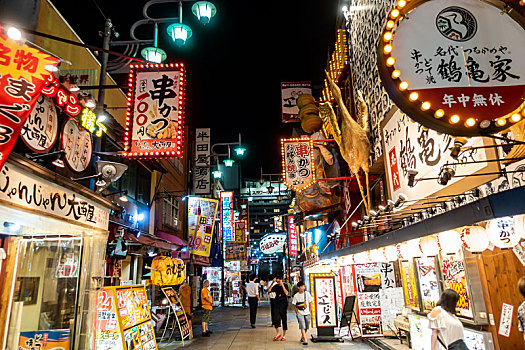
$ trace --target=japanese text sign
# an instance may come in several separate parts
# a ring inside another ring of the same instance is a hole
[[[247,221],[245,220],[239,220],[235,222],[235,237],[234,241],[238,243],[246,243],[247,241]]]
[[[382,271],[382,263],[370,263],[366,264],[358,264],[354,265],[357,290],[357,298],[360,323],[363,337],[377,336],[382,334],[381,327],[381,307],[379,291],[382,285],[381,281],[383,272]]]
[[[503,303],[502,305],[500,321],[499,327],[498,334],[506,337],[510,337],[511,330],[512,328],[513,312],[514,306],[506,303]]]
[[[430,128],[454,135],[471,136],[498,132],[521,119],[520,113],[525,107],[522,97],[525,93],[525,67],[520,63],[525,54],[525,30],[519,22],[494,4],[478,0],[441,0],[437,1],[425,1],[415,8],[396,8],[398,15],[391,17],[398,21],[396,27],[393,20],[386,26],[380,46],[384,55],[378,58],[381,77],[390,96],[402,110],[418,122]],[[405,20],[404,12],[410,10],[410,20]]]
[[[71,337],[71,331],[68,329],[63,329],[59,330],[32,331],[20,332],[18,350],[45,350],[66,349],[70,349]]]
[[[299,112],[299,109],[296,104],[298,96],[302,94],[312,94],[311,82],[282,82],[281,87],[282,118],[282,123],[297,122],[301,122],[298,116]]]
[[[49,75],[45,81],[44,87],[42,91],[43,94],[53,99],[55,105],[62,109],[62,111],[72,117],[76,117],[80,112],[82,108],[78,101],[76,95],[70,92],[66,87],[62,86],[59,82],[53,75]]]
[[[131,90],[128,94],[128,113],[125,142],[126,151],[123,156],[134,157],[178,157],[182,156],[183,141],[184,99],[185,69],[183,64],[158,64],[154,65],[131,65],[131,71],[129,77]]]
[[[310,274],[311,288],[314,300],[312,314],[313,327],[337,327],[338,323],[337,316],[337,302],[335,280],[335,276],[332,274]]]
[[[193,186],[195,194],[209,194],[211,187],[211,177],[210,156],[211,152],[210,145],[210,128],[197,128],[195,136],[196,138],[195,148],[194,173]]]
[[[172,287],[162,287],[162,291],[166,297],[175,315],[177,321],[180,334],[183,340],[191,336],[191,332],[190,325],[187,318],[186,313],[190,311],[190,310],[185,311],[177,293]]]
[[[284,184],[291,189],[299,193],[305,190],[314,184],[316,180],[314,160],[313,143],[312,139],[303,139],[296,138],[292,139],[281,139],[281,146],[283,174]]]
[[[219,203],[217,200],[197,197],[188,197],[188,228],[189,250],[190,254],[198,255],[207,257],[210,255],[212,239],[213,239],[214,225]]]
[[[234,218],[233,207],[233,192],[229,191],[224,191],[220,193],[221,207],[221,216],[222,236],[224,242],[233,241],[233,222]]]
[[[0,27],[0,169],[2,168],[13,148],[24,125],[39,97],[46,79],[51,73],[46,70],[46,66],[57,66],[59,60],[38,50],[8,38],[6,34],[2,33],[2,27]]]
[[[64,151],[64,160],[71,170],[79,173],[85,171],[90,166],[92,157],[93,145],[91,134],[87,130],[80,128],[76,120],[70,119],[63,125],[62,136],[62,148]]]
[[[186,277],[185,263],[182,260],[166,256],[156,256],[153,260],[151,266],[151,276],[152,284],[161,286],[170,285],[179,285],[183,283]]]
[[[247,248],[246,244],[242,243],[238,243],[230,241],[226,242],[225,243],[225,248],[224,259],[227,261],[247,260]]]
[[[38,99],[23,127],[20,136],[24,143],[33,151],[39,153],[45,153],[51,150],[58,137],[58,127],[59,129],[57,112],[53,102],[49,98],[42,94]]]
[[[294,216],[288,216],[288,224],[289,244],[290,256],[293,257],[297,254],[297,230]]]
[[[467,284],[467,277],[465,269],[465,264],[462,253],[460,252],[452,255],[448,254],[442,257],[441,262],[441,266],[444,283],[443,287],[452,289],[458,293],[460,297],[456,307],[457,315],[468,318],[473,318],[473,312],[469,288]]]
[[[95,113],[88,108],[84,108],[80,117],[80,123],[82,127],[91,133],[98,137],[101,137],[103,133],[107,133],[107,128],[97,117]]]
[[[282,249],[286,242],[286,235],[279,233],[272,233],[264,235],[260,241],[259,246],[262,253],[268,255],[276,253]]]

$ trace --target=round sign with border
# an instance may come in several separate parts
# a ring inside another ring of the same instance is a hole
[[[400,0],[390,13],[378,49],[378,68],[381,79],[390,97],[403,112],[419,123],[434,130],[456,136],[477,136],[497,133],[522,120],[525,116],[525,66],[521,63],[525,54],[525,18],[512,8],[501,1],[462,0],[446,0],[420,1]]]
[[[50,151],[58,138],[58,131],[59,127],[58,122],[57,111],[53,102],[51,99],[44,95],[40,95],[37,101],[25,123],[20,136],[25,145],[33,151],[39,153],[46,153]]]
[[[62,148],[65,152],[64,159],[69,168],[74,172],[81,173],[90,167],[91,163],[93,148],[93,144],[91,134],[86,130],[79,127],[77,121],[73,119],[69,119],[64,125],[62,132]]]

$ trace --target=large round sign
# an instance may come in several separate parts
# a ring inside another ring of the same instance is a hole
[[[62,133],[62,146],[65,152],[64,159],[65,161],[72,170],[76,172],[83,172],[89,167],[91,162],[93,149],[93,144],[91,134],[86,130],[82,128],[79,128],[78,123],[73,119],[69,119],[65,124]]]
[[[495,219],[488,222],[486,229],[488,236],[489,240],[497,247],[503,249],[507,249],[512,248],[518,244],[522,236],[514,230],[514,221],[512,217],[503,217],[501,218]]]
[[[286,241],[286,235],[280,234],[267,234],[261,239],[260,244],[260,249],[263,254],[272,254],[282,249]]]
[[[44,153],[49,152],[55,143],[58,136],[58,120],[56,108],[52,100],[44,95],[40,95],[23,128],[22,129],[20,136],[23,142],[33,151],[39,153]]]
[[[403,0],[391,11],[378,50],[378,65],[381,79],[389,95],[402,111],[421,124],[429,128],[452,135],[474,136],[499,132],[520,121],[525,115],[525,65],[521,64],[525,51],[525,30],[522,25],[525,20],[516,10],[504,11],[505,3],[476,0],[441,0],[409,2]]]

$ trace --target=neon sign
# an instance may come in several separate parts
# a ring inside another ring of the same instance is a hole
[[[98,137],[101,137],[103,133],[107,133],[107,127],[97,120],[96,114],[88,108],[84,108],[80,117],[80,125],[91,133]]]
[[[54,103],[60,107],[64,112],[73,117],[76,117],[80,113],[82,108],[79,103],[77,97],[66,89],[65,87],[61,86],[57,79],[53,75],[49,75],[45,82],[44,87],[42,91],[43,94],[53,99]]]

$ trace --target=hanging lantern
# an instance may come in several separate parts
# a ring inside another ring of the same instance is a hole
[[[523,214],[519,215],[514,216],[514,230],[519,234],[522,239],[525,239],[525,215]]]
[[[462,242],[459,233],[453,230],[448,230],[450,231],[445,231],[438,234],[438,242],[441,249],[444,254],[454,254],[458,252],[462,246]]]
[[[398,259],[398,255],[397,251],[396,246],[392,245],[391,246],[387,246],[383,248],[383,253],[387,261],[395,261]]]
[[[520,234],[514,230],[514,221],[512,217],[504,217],[489,221],[487,228],[488,237],[490,241],[497,247],[503,249],[513,248],[514,246],[518,244],[521,238]]]
[[[432,235],[421,238],[420,243],[420,248],[423,254],[423,256],[435,256],[439,254],[439,249],[438,240],[436,236]]]
[[[382,253],[382,250],[380,249],[375,249],[371,251],[370,252],[371,261],[373,262],[377,262],[379,263],[383,262],[386,262],[386,259]]]
[[[463,247],[467,250],[473,253],[480,253],[487,249],[489,245],[489,239],[486,231],[483,227],[477,226],[467,226],[460,229],[460,237],[463,243]]]
[[[356,264],[366,264],[368,259],[367,252],[361,252],[354,255],[354,260]]]
[[[406,243],[410,252],[411,257],[420,257],[422,256],[422,252],[420,248],[420,239],[418,238],[407,241]]]
[[[397,245],[398,255],[399,259],[404,260],[409,260],[413,258],[414,256],[414,252],[413,251],[407,242],[404,242]]]
[[[192,36],[192,31],[190,27],[184,24],[180,23],[175,23],[168,26],[167,31],[176,45],[181,46],[183,46],[188,39]]]
[[[200,22],[206,25],[216,13],[217,12],[216,8],[214,4],[208,1],[197,1],[192,7],[192,11],[194,15],[198,18]]]
[[[146,61],[153,63],[160,63],[164,61],[167,57],[166,52],[163,50],[159,48],[155,47],[145,47],[141,52],[141,54]]]

